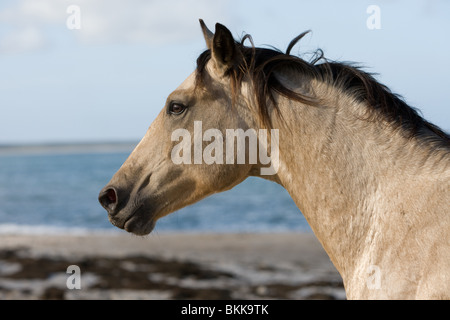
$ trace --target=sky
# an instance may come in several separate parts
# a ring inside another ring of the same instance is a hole
[[[167,96],[195,69],[195,60],[206,47],[197,19],[202,18],[213,31],[216,21],[226,25],[237,39],[251,33],[256,46],[270,45],[285,50],[291,39],[306,30],[312,30],[291,52],[306,57],[320,47],[328,59],[359,62],[367,71],[379,74],[375,77],[397,94],[402,95],[408,104],[419,109],[423,117],[450,132],[450,108],[448,96],[450,89],[450,1],[442,0],[345,0],[341,1],[233,0],[127,0],[3,0],[0,4],[0,144],[16,144],[84,142],[138,141],[163,107]]]

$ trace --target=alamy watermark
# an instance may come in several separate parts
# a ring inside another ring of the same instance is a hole
[[[377,5],[369,5],[366,10],[366,13],[370,15],[369,16],[366,21],[366,25],[369,30],[381,29],[381,10],[379,6]]]
[[[77,30],[81,29],[81,10],[79,6],[77,5],[69,5],[66,10],[66,14],[71,14],[67,17],[66,21],[66,25],[69,30]]]
[[[368,289],[373,290],[377,290],[381,288],[381,270],[379,266],[375,265],[369,265],[366,271],[368,275],[367,279],[366,280],[366,285]]]
[[[246,164],[246,159],[248,155],[248,164],[254,164],[271,165],[268,167],[262,167],[260,170],[261,175],[273,175],[277,173],[279,168],[279,134],[278,129],[270,129],[270,156],[268,153],[269,146],[267,129],[260,129],[257,131],[251,128],[245,131],[242,129],[226,129],[225,137],[219,129],[208,129],[203,132],[202,125],[202,121],[194,121],[193,139],[190,131],[181,128],[174,130],[171,136],[171,142],[180,142],[173,147],[171,154],[171,158],[174,164],[228,164]],[[203,142],[210,142],[204,149]]]
[[[75,265],[71,265],[67,267],[66,273],[71,275],[67,278],[66,283],[67,288],[71,290],[76,289],[81,289],[81,271],[79,266]]]

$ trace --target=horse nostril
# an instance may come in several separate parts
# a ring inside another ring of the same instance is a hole
[[[117,193],[114,188],[109,188],[105,190],[100,192],[99,199],[100,204],[110,213],[114,213],[114,211],[117,205],[118,201]]]
[[[116,203],[117,199],[117,197],[116,192],[112,189],[108,189],[106,193],[106,195],[110,203]]]

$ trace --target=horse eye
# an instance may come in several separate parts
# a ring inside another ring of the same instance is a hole
[[[172,114],[177,115],[181,114],[185,111],[187,107],[185,105],[178,103],[172,103],[169,108],[169,112]]]

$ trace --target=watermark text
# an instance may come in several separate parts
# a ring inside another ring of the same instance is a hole
[[[202,125],[202,121],[194,121],[193,139],[190,131],[182,128],[174,130],[171,136],[171,142],[179,142],[173,148],[171,154],[171,158],[174,164],[246,164],[252,164],[271,165],[268,167],[262,167],[260,170],[261,175],[273,175],[278,172],[279,164],[279,134],[278,129],[270,129],[270,143],[267,129],[261,129],[257,130],[250,128],[245,131],[242,129],[226,129],[225,133],[225,137],[219,129],[208,129],[203,132]],[[204,147],[204,142],[211,142]]]
[[[77,5],[71,5],[67,7],[66,12],[67,14],[71,14],[67,17],[66,21],[66,25],[69,30],[77,30],[81,29],[81,10],[79,6]]]
[[[377,5],[369,5],[366,10],[366,13],[370,15],[369,16],[366,21],[366,25],[369,30],[372,30],[381,29],[381,10],[379,6]]]
[[[71,275],[67,278],[66,284],[67,288],[71,290],[76,289],[81,289],[81,271],[79,266],[75,265],[71,265],[67,267],[66,273]]]

